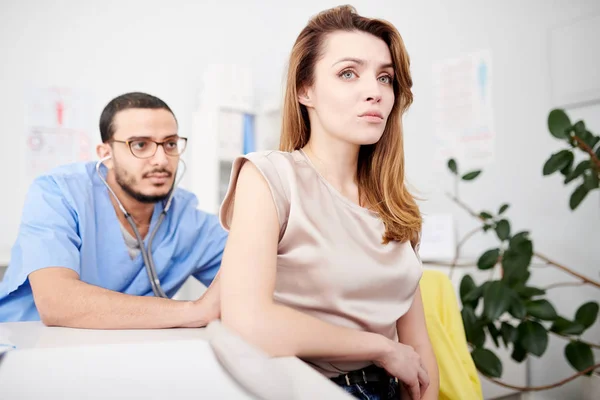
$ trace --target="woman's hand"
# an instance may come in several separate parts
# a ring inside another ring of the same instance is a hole
[[[399,379],[406,387],[407,391],[413,400],[421,399],[422,395],[426,390],[429,384],[429,376],[421,361],[420,355],[410,346],[389,340],[390,347],[375,363],[386,370],[389,374]]]

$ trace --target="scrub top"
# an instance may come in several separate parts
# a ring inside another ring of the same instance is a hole
[[[0,285],[0,322],[41,320],[34,301],[28,275],[39,269],[58,266],[68,268],[78,273],[82,281],[97,286],[123,293],[142,296],[154,296],[140,252],[133,260],[128,251],[115,210],[110,199],[111,194],[96,173],[95,162],[71,164],[57,168],[37,178],[30,187],[26,197],[17,239],[11,251],[10,264]],[[208,287],[219,269],[227,235],[216,216],[197,209],[197,199],[191,192],[177,188],[174,194],[171,206],[153,240],[152,255],[163,290],[171,298],[188,278],[192,275]],[[149,233],[145,238],[145,246],[163,208],[163,202],[155,204]],[[106,177],[106,169],[103,165],[99,171]]]

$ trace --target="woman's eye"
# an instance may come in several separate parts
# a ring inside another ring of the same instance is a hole
[[[382,83],[387,84],[391,84],[392,82],[392,77],[388,75],[384,75],[386,76],[381,76],[379,79]]]
[[[344,71],[339,75],[343,78],[346,79],[352,79],[355,75],[353,71]]]

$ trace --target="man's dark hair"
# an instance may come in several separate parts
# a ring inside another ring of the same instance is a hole
[[[105,107],[101,115],[99,125],[102,142],[105,143],[112,139],[115,132],[114,119],[115,115],[120,111],[137,108],[146,109],[164,109],[170,112],[175,119],[174,113],[164,101],[154,96],[140,92],[131,92],[119,96],[111,100]]]

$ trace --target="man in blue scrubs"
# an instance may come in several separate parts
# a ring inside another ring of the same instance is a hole
[[[152,242],[152,253],[161,287],[169,298],[155,297],[134,231],[106,186],[98,176],[95,162],[71,164],[57,168],[37,178],[28,191],[17,239],[12,249],[10,265],[0,285],[0,322],[40,320],[47,325],[85,328],[118,329],[184,327],[201,327],[219,316],[219,295],[217,274],[227,237],[216,216],[198,210],[196,196],[180,188],[175,189],[171,205]],[[173,187],[181,153],[185,150],[187,140],[179,136],[177,120],[168,105],[156,97],[142,93],[128,93],[113,99],[104,109],[100,119],[101,144],[96,148],[99,159],[106,159],[100,169],[100,173],[133,220],[146,245]],[[191,275],[210,288],[197,301],[178,301],[170,299]]]

